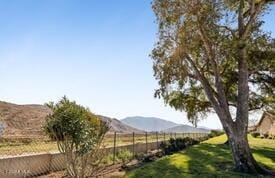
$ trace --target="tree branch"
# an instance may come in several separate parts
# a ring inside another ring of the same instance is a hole
[[[250,31],[253,23],[257,17],[257,16],[259,13],[261,9],[265,2],[266,1],[262,1],[256,5],[255,6],[255,2],[256,1],[252,0],[253,2],[251,3],[250,12],[250,17],[247,23],[244,28],[243,37],[244,38],[246,38]]]
[[[229,118],[231,118],[230,112],[229,110],[227,98],[224,89],[223,82],[222,82],[220,74],[217,63],[215,59],[216,57],[215,52],[213,49],[213,44],[209,38],[208,38],[207,34],[204,29],[201,25],[202,24],[198,22],[199,32],[201,39],[203,42],[204,47],[206,51],[207,57],[209,58],[211,65],[213,68],[215,80],[215,86],[217,91],[218,101],[217,99],[218,103],[222,106],[222,108],[226,113]]]
[[[235,37],[236,39],[236,35],[234,30],[227,26],[223,25],[216,25],[220,28],[223,28],[229,32],[230,32],[234,39]]]

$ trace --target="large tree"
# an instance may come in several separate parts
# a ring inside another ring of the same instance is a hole
[[[255,110],[265,108],[274,108],[275,98],[275,40],[271,38],[270,33],[263,31],[261,27],[263,23],[262,16],[267,12],[270,5],[274,0],[153,0],[153,9],[156,14],[159,32],[158,33],[158,40],[152,53],[154,74],[159,83],[160,88],[156,90],[155,95],[163,98],[166,103],[178,110],[186,111],[189,120],[196,125],[201,118],[209,112],[215,111],[220,120],[228,138],[232,152],[236,170],[244,172],[256,172],[266,174],[274,174],[274,172],[265,169],[256,162],[251,153],[247,138],[247,130],[248,126],[249,112]]]

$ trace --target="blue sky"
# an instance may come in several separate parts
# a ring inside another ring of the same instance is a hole
[[[48,101],[57,101],[61,96],[66,95],[70,98],[88,107],[95,113],[120,119],[125,117],[138,115],[159,117],[179,123],[188,123],[185,114],[164,106],[163,101],[153,98],[154,91],[157,87],[157,82],[153,79],[152,64],[149,55],[156,40],[156,34],[157,30],[154,17],[149,0],[118,0],[114,1],[106,0],[46,0],[42,1],[34,0],[0,0],[0,100],[21,104],[34,103],[42,104]],[[275,32],[275,15],[274,10],[265,18],[267,22],[264,27],[272,32],[273,37]],[[200,124],[209,127],[216,128],[220,127],[219,121],[212,115]]]

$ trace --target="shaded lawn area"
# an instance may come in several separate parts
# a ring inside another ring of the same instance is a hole
[[[152,163],[148,163],[141,167],[126,173],[125,177],[130,178],[156,178],[171,178],[200,177],[260,177],[258,176],[253,176],[245,174],[238,173],[233,171],[233,164],[230,150],[228,146],[223,144],[226,140],[226,136],[223,135],[218,137],[213,138],[194,146],[188,148],[181,152],[174,154],[170,156],[166,156]],[[249,141],[251,146],[253,150],[253,154],[257,161],[270,169],[275,169],[275,140],[262,139],[254,138],[249,135]]]

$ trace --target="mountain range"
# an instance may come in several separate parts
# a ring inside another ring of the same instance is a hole
[[[155,117],[149,117],[136,116],[132,117],[128,117],[121,120],[123,123],[135,128],[149,132],[157,131],[166,132],[188,133],[209,133],[210,131],[211,130],[204,127],[205,128],[197,128],[192,126],[179,124],[169,121]]]
[[[123,123],[135,128],[143,130],[148,132],[155,131],[161,131],[174,127],[179,125],[173,122],[158,118],[154,117],[149,117],[135,116],[133,117],[127,117],[121,120]]]
[[[47,138],[43,130],[43,126],[45,123],[45,118],[51,111],[49,108],[43,105],[19,105],[0,101],[0,133],[1,137],[9,139],[27,138],[36,139],[41,139]],[[144,131],[132,127],[127,125],[116,119],[114,119],[104,116],[98,115],[100,119],[108,122],[110,126],[109,133],[115,132],[122,133],[131,133],[133,132],[140,133]]]
[[[180,125],[170,128],[167,129],[163,131],[165,132],[172,133],[210,133],[210,129],[201,128],[197,128],[192,126],[186,125]]]
[[[28,105],[21,105],[4,102],[0,101],[0,136],[4,138],[11,139],[25,138],[38,139],[43,139],[47,138],[43,130],[43,126],[45,123],[46,116],[52,111],[49,108],[43,105],[32,104]],[[187,125],[182,125],[169,121],[155,117],[142,117],[140,116],[130,117],[120,120],[113,118],[105,117],[107,116],[98,115],[100,119],[101,119],[109,123],[110,127],[109,133],[117,132],[118,133],[130,133],[134,132],[137,133],[161,131],[164,132],[179,132],[177,133],[192,132],[209,132],[208,128],[197,128]]]

